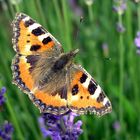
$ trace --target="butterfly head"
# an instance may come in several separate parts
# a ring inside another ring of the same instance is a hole
[[[78,53],[79,49],[75,49],[77,50],[73,50],[68,53],[65,53],[63,54],[59,57],[58,58],[54,64],[52,68],[53,71],[56,72],[61,70],[71,65],[72,61],[72,60],[76,55]]]

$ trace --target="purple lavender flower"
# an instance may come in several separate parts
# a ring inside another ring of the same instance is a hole
[[[108,57],[109,56],[109,52],[108,45],[107,43],[103,43],[102,46],[103,53],[105,57]]]
[[[6,121],[5,122],[1,127],[0,125],[0,139],[5,140],[11,140],[13,131],[14,129],[11,123],[10,123]]]
[[[4,104],[5,100],[4,95],[6,91],[6,89],[7,88],[3,87],[2,88],[0,91],[0,106],[2,106]]]
[[[82,120],[81,122],[80,120],[75,123],[74,122],[74,118],[78,115],[74,114],[76,113],[70,112],[67,114],[58,116],[47,113],[43,114],[43,116],[39,118],[39,122],[41,131],[44,137],[44,138],[49,137],[51,137],[52,140],[77,140],[79,135],[84,131],[80,128],[82,124]]]
[[[113,125],[114,130],[117,132],[121,131],[120,130],[120,122],[119,121],[115,121]]]
[[[126,9],[127,8],[126,1],[127,0],[114,0],[115,4],[114,6],[113,4],[113,10],[119,14],[122,15]]]
[[[83,11],[81,7],[77,4],[77,1],[73,0],[69,0],[69,3],[72,9],[77,16],[83,16]]]
[[[119,21],[116,25],[116,27],[117,31],[121,33],[125,32],[125,28],[122,23],[119,23]]]
[[[136,39],[135,37],[134,42],[137,48],[137,53],[140,54],[140,31],[138,31],[137,34]]]

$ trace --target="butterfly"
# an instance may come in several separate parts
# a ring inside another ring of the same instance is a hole
[[[73,59],[79,51],[78,49],[65,53],[61,45],[50,33],[34,20],[26,14],[22,13],[17,13],[15,18],[12,23],[13,31],[13,37],[12,41],[14,50],[15,50],[16,54],[12,62],[13,82],[15,84],[25,93],[26,93],[34,104],[39,108],[40,112],[45,113],[51,113],[56,115],[60,115],[65,113],[71,110],[72,111],[78,114],[86,114],[87,112],[95,114],[101,116],[107,113],[111,112],[112,108],[111,103],[101,88],[88,72],[83,68],[81,66],[74,63]]]

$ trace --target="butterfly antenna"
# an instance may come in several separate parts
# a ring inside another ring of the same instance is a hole
[[[92,56],[95,58],[100,59],[104,61],[111,61],[112,60],[111,57],[103,57],[103,58],[96,56]]]
[[[76,40],[77,40],[80,28],[80,26],[83,21],[83,17],[81,15],[80,20],[80,24],[77,28],[75,39]]]

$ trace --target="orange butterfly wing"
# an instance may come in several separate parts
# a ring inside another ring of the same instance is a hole
[[[12,23],[13,29],[13,36],[12,43],[13,41],[15,51],[20,54],[25,55],[30,55],[40,53],[46,51],[50,51],[57,50],[60,54],[63,50],[60,43],[46,30],[39,24],[31,18],[25,14],[21,13],[20,13],[16,15],[15,19]]]
[[[12,62],[13,79],[13,83],[17,85],[23,92],[27,93],[30,98],[33,102],[40,110],[42,112],[49,112],[55,114],[62,114],[68,111],[69,109],[65,106],[67,106],[67,101],[64,99],[62,99],[58,96],[52,96],[48,94],[50,93],[43,93],[45,92],[39,90],[35,87],[34,86],[34,82],[35,82],[34,78],[31,74],[31,69],[32,65],[34,66],[39,59],[42,54],[46,55],[49,57],[57,56],[61,54],[63,50],[60,43],[47,31],[39,24],[37,23],[31,18],[25,14],[21,13],[20,13],[16,15],[15,19],[12,24],[13,28],[13,37],[12,41],[14,49],[17,53],[15,57]]]
[[[112,109],[111,104],[108,98],[105,94],[101,88],[89,74],[80,66],[74,65],[74,66],[71,71],[70,78],[70,88],[68,94],[68,105],[71,110],[79,114],[85,114],[88,112],[96,114],[100,116],[105,114],[111,112]]]

